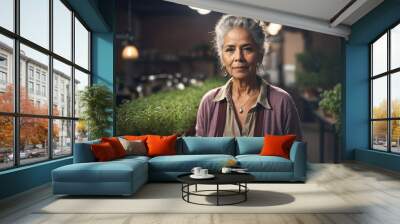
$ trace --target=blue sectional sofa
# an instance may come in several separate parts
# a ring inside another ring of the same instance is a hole
[[[75,144],[74,163],[56,169],[52,171],[53,194],[84,195],[130,195],[134,193],[148,181],[175,181],[178,175],[189,172],[194,167],[199,166],[208,169],[212,172],[217,172],[231,159],[235,159],[242,168],[247,168],[249,172],[256,177],[256,181],[267,182],[283,181],[292,182],[304,182],[306,178],[306,145],[302,142],[294,142],[291,148],[289,160],[281,157],[258,155],[263,145],[264,137],[183,137],[177,139],[177,155],[151,157],[141,156],[129,156],[116,160],[104,162],[96,162],[89,145],[100,142],[94,141]]]

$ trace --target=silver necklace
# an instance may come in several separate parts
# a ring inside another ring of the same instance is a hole
[[[244,103],[241,107],[240,105],[239,112],[239,113],[243,113],[245,111],[243,109]]]
[[[243,113],[244,112],[244,108],[243,107],[247,104],[249,99],[250,99],[250,97],[244,102],[246,103],[244,103],[240,106],[239,107],[239,113]]]
[[[244,111],[244,106],[247,105],[248,101],[250,100],[251,96],[249,96],[247,100],[241,105],[239,107],[239,113],[243,113]]]

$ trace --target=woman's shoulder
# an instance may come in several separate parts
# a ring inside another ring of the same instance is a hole
[[[271,103],[276,102],[284,102],[293,101],[293,100],[291,96],[288,92],[281,88],[273,85],[269,84],[269,96]]]
[[[203,101],[206,100],[210,100],[211,102],[220,91],[222,87],[223,89],[223,86],[218,86],[220,87],[217,87],[207,91],[203,96]]]

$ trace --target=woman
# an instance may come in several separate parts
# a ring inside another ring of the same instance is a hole
[[[265,35],[262,28],[255,20],[246,18],[227,15],[222,17],[215,27],[215,47],[218,53],[221,65],[224,72],[232,78],[223,86],[211,90],[204,95],[201,101],[197,115],[196,132],[196,136],[263,136],[266,134],[278,135],[291,134],[295,134],[298,140],[302,140],[302,135],[300,127],[299,117],[293,100],[287,92],[264,81],[257,74],[257,69],[263,60]]]

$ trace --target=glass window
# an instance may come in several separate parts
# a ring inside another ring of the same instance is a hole
[[[13,117],[9,116],[1,116],[0,114],[0,122],[1,126],[0,131],[0,170],[3,169],[8,168],[13,166],[14,162],[13,142],[14,134]]]
[[[36,84],[36,95],[40,95],[40,84]],[[32,97],[33,97],[33,96],[32,95]]]
[[[4,36],[0,34],[0,49],[0,107],[0,112],[14,112],[14,88],[13,77],[14,75],[10,60],[7,60],[8,58],[13,59],[13,48],[14,50],[13,40]],[[2,8],[0,12],[1,13]]]
[[[373,148],[377,150],[386,151],[387,151],[388,147],[387,146],[387,121],[376,121],[372,122],[372,132]]]
[[[89,75],[80,71],[81,70],[75,69],[75,111],[75,117],[80,117],[81,112],[80,101],[80,96],[81,92],[85,89],[85,87],[89,86]]]
[[[373,43],[372,48],[372,64],[373,76],[380,74],[387,71],[387,34],[384,34],[383,36],[379,38],[376,42]]]
[[[0,85],[4,85],[4,87],[7,83],[7,75],[4,71],[0,71]]]
[[[395,69],[400,67],[400,24],[391,30],[391,47],[390,51],[391,57],[391,69]]]
[[[48,146],[48,119],[40,118],[21,117],[20,120],[20,149],[19,153],[21,162],[19,163],[24,164],[34,163],[40,161],[49,159]]]
[[[75,17],[75,63],[79,65],[84,68],[89,70],[89,33],[79,20]]]
[[[396,153],[400,153],[400,120],[395,120],[391,121],[391,151]]]
[[[70,155],[72,154],[72,121],[70,120],[65,120],[57,119],[53,121],[53,157],[58,157]]]
[[[14,24],[13,20],[14,16],[14,0],[1,0],[0,3],[0,26],[11,31],[14,31]]]
[[[371,84],[371,101],[372,108],[371,121],[371,136],[372,138],[371,147],[376,150],[386,151],[394,153],[400,153],[400,89],[397,87],[400,86],[400,72],[396,70],[400,65],[400,25],[396,25],[393,29],[387,31],[370,46],[371,60],[371,67],[372,67],[370,80]],[[390,35],[389,40],[391,44],[387,45],[389,33]],[[388,66],[388,62],[390,62],[390,69]]]
[[[54,37],[53,44],[53,48],[54,52],[67,59],[71,61],[72,35],[72,21],[71,23],[72,16],[72,12],[59,0],[53,0],[53,39]]]
[[[28,0],[20,0],[20,32],[22,36],[39,45],[47,49],[48,49],[49,43],[49,0],[34,0],[36,1]]]
[[[7,68],[7,63],[8,65],[7,59],[7,55],[0,53],[0,67],[3,68]]]
[[[29,66],[28,75],[29,73],[29,79],[33,80],[34,78],[34,74],[33,67],[31,66]]]
[[[391,75],[391,117],[394,118],[400,118],[400,87],[400,72],[398,72],[396,73]]]
[[[58,91],[60,88],[60,94],[67,96],[68,100],[68,103],[64,106],[66,106],[66,114],[62,114],[62,116],[66,116],[71,117],[72,115],[72,92],[70,89],[66,89],[58,85],[63,85],[63,83],[72,83],[72,70],[71,66],[65,64],[55,59],[53,61],[53,68],[54,66],[53,72],[54,82],[53,86],[55,94],[53,96],[53,102],[57,102],[59,93]],[[57,105],[53,105],[53,114],[55,115],[59,115],[60,113],[60,109],[59,107],[63,105],[61,105],[55,106]],[[64,102],[64,98],[61,98],[62,102]]]
[[[75,142],[83,142],[88,140],[88,131],[86,122],[83,120],[77,120],[79,121],[75,121]]]
[[[74,14],[73,10],[68,5],[68,1],[60,0],[0,0],[0,112],[7,112],[12,114],[0,115],[0,170],[11,168],[22,165],[48,160],[51,154],[54,158],[71,155],[73,151],[73,138],[86,139],[86,126],[81,125],[76,129],[73,110],[76,104],[77,116],[80,114],[78,94],[89,84],[90,72],[90,33]],[[14,61],[15,41],[19,42],[18,62]],[[19,93],[15,94],[15,76],[19,81]],[[16,1],[19,5],[18,19],[14,13]],[[55,60],[53,54],[60,56],[68,62]],[[19,74],[15,74],[14,67],[19,66]],[[19,127],[14,127],[15,119],[19,122]],[[14,135],[13,130],[18,128],[18,135]],[[49,106],[53,107],[52,114],[49,114]],[[72,72],[76,72],[76,77],[73,81]],[[52,89],[50,89],[50,77],[53,82]],[[17,113],[13,110],[16,106],[20,109]],[[20,145],[13,145],[17,138]],[[50,105],[50,96],[53,100],[53,105]],[[53,131],[48,133],[50,124]],[[14,95],[18,95],[19,99],[15,100]],[[50,42],[54,44],[50,50]],[[80,131],[79,136],[74,130]],[[78,101],[73,105],[73,99]],[[52,17],[50,17],[50,10],[52,10]],[[16,161],[14,157],[21,157]],[[76,47],[71,46],[73,41]],[[20,30],[18,34],[13,31]],[[15,35],[9,35],[9,31]],[[41,115],[39,119],[35,115]],[[53,74],[48,73],[51,69]],[[19,21],[18,25],[13,23]],[[15,150],[17,156],[13,155]]]
[[[380,78],[373,80],[373,90],[372,88],[373,95],[372,93],[373,100],[372,98],[373,106],[373,114],[372,118],[376,119],[377,118],[386,118],[388,117],[387,112],[387,77],[385,76]]]
[[[48,97],[43,97],[43,95],[49,95],[45,93],[45,94],[41,91],[40,80],[41,75],[40,70],[41,70],[47,74],[48,72],[48,56],[33,49],[22,44],[21,45],[21,55],[25,55],[20,60],[21,71],[20,76],[21,83],[20,90],[20,105],[21,113],[30,114],[48,115]],[[36,84],[35,95],[29,95],[25,85],[26,75],[26,63],[28,59],[31,66],[35,67],[37,76],[36,79],[39,79]],[[39,105],[32,105],[29,100],[32,99],[38,99],[39,96],[41,101],[44,101]],[[46,80],[46,87],[48,84]]]
[[[42,96],[46,96],[46,86],[43,86],[42,84]]]
[[[34,94],[34,86],[33,82],[29,81],[28,84],[28,90],[29,94]]]
[[[38,69],[36,69],[36,80],[39,81],[40,81],[40,70]]]

